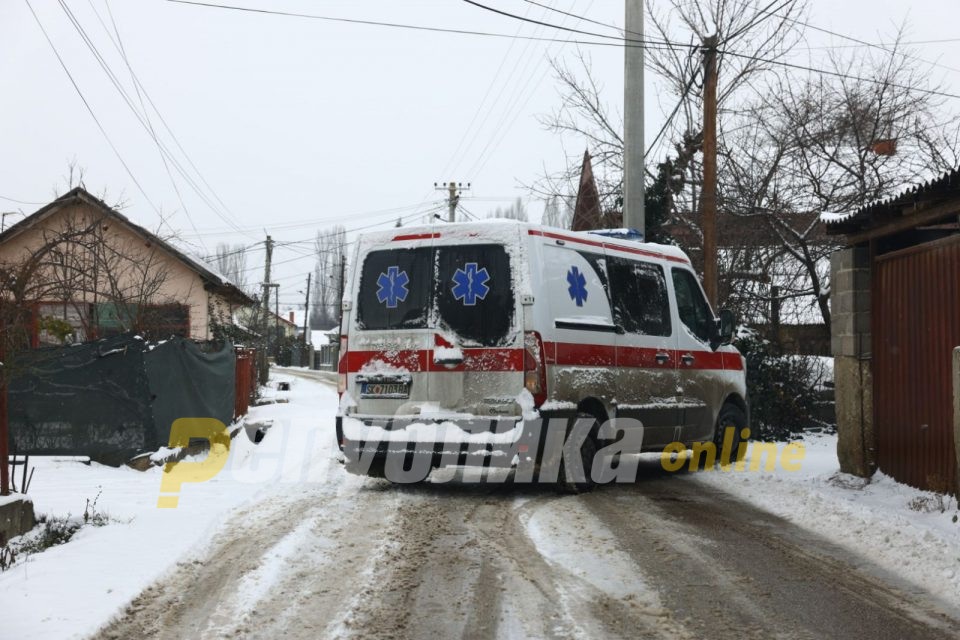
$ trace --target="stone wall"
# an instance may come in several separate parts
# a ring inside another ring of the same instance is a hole
[[[12,494],[8,496],[0,496],[0,546],[4,545],[13,538],[25,533],[34,527],[36,523],[32,500],[27,496],[19,494]]]
[[[873,426],[872,372],[871,363],[872,340],[871,331],[871,269],[869,251],[866,247],[853,247],[837,251],[831,257],[831,347],[835,362],[836,410],[838,434],[838,457],[842,471],[868,478],[876,469],[876,451]]]

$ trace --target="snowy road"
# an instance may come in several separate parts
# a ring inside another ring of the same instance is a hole
[[[953,574],[923,583],[936,596],[902,580],[857,554],[850,538],[830,534],[845,547],[732,496],[737,483],[710,481],[701,474],[665,474],[656,458],[641,460],[641,480],[630,486],[608,486],[583,496],[565,496],[543,487],[463,483],[442,472],[430,483],[407,487],[348,475],[337,461],[331,427],[336,391],[313,374],[288,369],[281,376],[296,375],[286,403],[257,408],[251,417],[276,421],[260,445],[235,440],[228,466],[214,480],[184,488],[177,510],[156,510],[159,473],[55,464],[41,469],[48,492],[34,499],[57,512],[91,490],[81,483],[104,487],[101,503],[116,519],[108,527],[84,529],[76,540],[36,555],[0,577],[0,593],[8,604],[0,637],[179,638],[543,638],[652,637],[675,638],[957,638],[960,628]],[[947,571],[957,554],[932,539],[923,549],[931,571]],[[750,480],[753,490],[768,485]]]
[[[314,490],[291,496],[286,502],[251,507],[271,510],[271,516],[245,529],[249,511],[238,513],[228,527],[238,534],[205,557],[181,565],[173,575],[138,598],[124,617],[103,632],[105,638],[328,637],[388,638],[609,637],[955,638],[958,627],[938,615],[921,594],[901,591],[855,568],[861,562],[769,515],[705,489],[689,478],[663,478],[652,472],[637,486],[602,490],[583,497],[559,497],[550,493],[452,484],[398,488],[379,481],[366,481],[345,499],[334,491]]]
[[[635,485],[603,488],[585,496],[561,496],[545,488],[450,483],[403,486],[349,476],[331,467],[331,482],[287,486],[235,513],[222,529],[229,533],[200,556],[182,561],[175,571],[140,595],[99,637],[217,638],[222,637],[360,638],[645,637],[686,638],[955,638],[960,626],[940,612],[949,606],[816,536],[698,481],[695,476],[665,475],[654,461],[643,461],[641,481]]]

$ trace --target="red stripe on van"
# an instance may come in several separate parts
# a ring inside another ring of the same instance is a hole
[[[680,369],[709,370],[743,370],[743,361],[738,353],[683,350],[679,351],[637,347],[617,347],[610,345],[552,342],[543,342],[545,358],[547,365],[601,367],[615,367],[657,369],[670,369],[680,364]],[[341,373],[356,373],[369,363],[378,361],[412,372],[502,372],[523,371],[524,350],[516,348],[495,348],[491,349],[464,349],[464,363],[454,366],[434,365],[432,350],[371,351],[347,351],[345,362],[341,363]],[[670,359],[663,363],[657,362],[655,354],[664,352],[670,354]],[[683,364],[681,359],[684,354],[694,355],[695,361],[689,365]]]
[[[392,241],[404,241],[413,240],[432,239],[441,237],[441,233],[423,233],[419,234],[412,234],[398,235],[393,238]]]
[[[511,371],[523,371],[523,349],[513,348],[504,348],[500,349],[463,349],[464,360],[462,364],[454,366],[437,365],[433,363],[433,350],[406,350],[386,352],[382,351],[348,351],[346,364],[348,373],[356,373],[370,362],[377,361],[412,372],[453,372],[476,371],[496,372]]]
[[[572,242],[608,249],[667,260],[684,264],[690,264],[687,259],[648,250],[624,246],[606,242],[596,241],[573,237],[555,233],[531,229],[528,231],[529,235],[545,237],[553,239]]]
[[[591,366],[595,367],[616,365],[616,348],[612,345],[597,345],[574,343],[543,343],[546,353],[554,352],[554,364],[561,365],[570,365]],[[550,344],[550,349],[546,346]],[[550,363],[548,355],[548,364]]]
[[[628,368],[671,369],[681,362],[680,368],[702,370],[743,370],[742,358],[736,353],[684,350],[680,351],[638,347],[621,347],[617,348],[612,345],[597,345],[573,343],[543,342],[547,364],[566,366],[616,366]],[[690,365],[683,365],[681,359],[684,354],[694,355],[695,361]],[[656,360],[656,354],[666,352],[671,358],[662,364]]]

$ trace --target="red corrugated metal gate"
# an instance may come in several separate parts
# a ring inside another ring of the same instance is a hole
[[[952,349],[960,344],[960,238],[953,237],[876,257],[873,274],[873,365],[874,419],[879,469],[898,480],[920,488],[952,492],[957,471],[954,449],[952,408]]]

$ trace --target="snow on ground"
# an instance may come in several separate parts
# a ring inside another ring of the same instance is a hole
[[[550,564],[562,568],[597,589],[617,599],[629,599],[645,609],[660,612],[661,606],[657,591],[644,581],[642,571],[626,552],[619,550],[615,536],[571,496],[551,505],[549,509],[539,509],[526,519],[526,532],[538,550]]]
[[[775,472],[713,471],[696,474],[698,480],[724,490],[868,558],[881,567],[954,603],[960,602],[960,526],[957,503],[954,499],[908,487],[879,472],[869,482],[840,472],[836,452],[837,439],[835,435],[811,435],[804,439],[806,454],[798,471],[786,471],[778,464]],[[779,443],[780,451],[786,443]]]
[[[144,472],[62,459],[30,457],[36,468],[30,492],[38,515],[82,517],[88,500],[96,500],[96,511],[110,519],[105,527],[84,526],[69,542],[20,559],[16,565],[0,575],[0,599],[3,603],[2,638],[57,638],[86,637],[112,616],[149,584],[166,572],[180,557],[211,542],[228,514],[249,503],[290,488],[290,483],[326,482],[328,472],[343,472],[333,460],[335,446],[332,427],[337,403],[336,390],[324,384],[273,372],[272,381],[290,381],[291,391],[270,394],[289,398],[290,403],[251,408],[248,420],[260,422],[272,420],[271,436],[256,446],[242,432],[233,440],[227,466],[213,479],[203,483],[182,485],[177,509],[157,509],[162,469],[156,467]],[[257,576],[266,586],[250,583],[248,595],[270,586],[270,567]],[[275,550],[278,562],[282,559],[284,546]],[[206,453],[186,461],[203,459]]]

